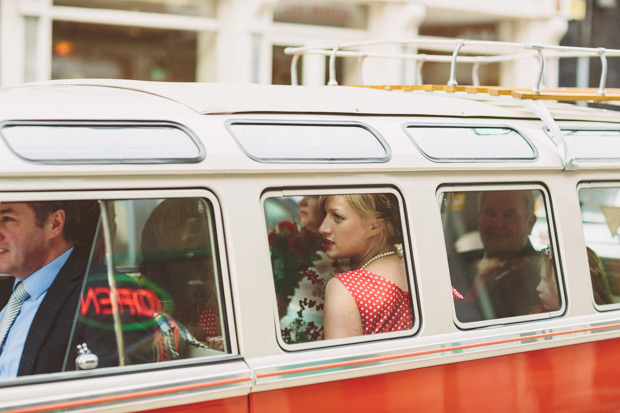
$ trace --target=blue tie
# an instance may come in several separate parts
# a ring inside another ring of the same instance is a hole
[[[30,297],[22,282],[20,282],[15,289],[10,298],[8,303],[5,308],[5,311],[0,322],[0,353],[4,347],[4,342],[13,323],[18,314],[20,313],[23,302]]]

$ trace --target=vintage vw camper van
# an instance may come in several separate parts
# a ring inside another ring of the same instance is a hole
[[[0,90],[0,249],[8,250],[7,231],[11,218],[1,207],[15,203],[71,203],[78,230],[72,245],[85,256],[77,300],[58,304],[72,306],[74,314],[54,372],[22,359],[18,376],[0,380],[0,410],[15,412],[72,411],[220,411],[241,412],[314,411],[608,411],[620,409],[617,367],[620,357],[620,121],[618,112],[575,105],[575,101],[611,101],[620,99],[620,92],[604,88],[548,90],[538,82],[531,90],[456,84],[358,87],[329,85],[322,87],[167,83],[114,80],[68,80],[24,85]],[[325,202],[330,196],[381,194],[390,199],[401,238],[395,249],[404,266],[411,325],[394,331],[337,338],[325,337],[325,285],[336,275],[356,268],[354,261],[331,259],[322,224]],[[521,45],[521,54],[540,59],[588,55],[600,59],[618,52]],[[360,57],[353,44],[319,49],[290,49],[291,54],[317,53],[335,57]],[[447,64],[476,63],[458,53],[470,43],[456,40]],[[36,314],[33,324],[43,331],[57,327],[47,314]],[[15,280],[7,273],[1,282],[8,298]],[[494,59],[516,59],[515,55],[497,54]],[[519,251],[512,255],[496,253],[509,248]],[[39,347],[28,345],[35,358]]]

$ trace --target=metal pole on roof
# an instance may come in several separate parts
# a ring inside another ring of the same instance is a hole
[[[362,55],[358,57],[358,81],[360,85],[363,85],[363,69],[362,71],[363,65],[367,56],[366,55]]]
[[[536,82],[532,90],[533,93],[535,93],[539,94],[541,89],[540,88],[542,82],[544,70],[544,57],[542,51],[543,47],[541,46],[533,45],[530,47],[538,51],[539,66],[539,70],[537,76]]]
[[[456,86],[459,84],[456,80],[456,65],[458,54],[460,50],[464,43],[464,39],[459,39],[457,43],[457,45],[453,52],[452,57],[452,59],[450,71],[450,78],[447,84],[449,86]]]
[[[476,62],[473,64],[472,71],[472,81],[474,86],[480,86],[479,74],[480,62]]]
[[[425,62],[425,59],[415,60],[414,86],[415,85],[422,85],[423,83],[422,69]]]
[[[607,73],[607,68],[608,70],[606,55],[605,56],[606,50],[603,48],[599,48],[598,51],[601,61],[601,75],[599,85],[598,94],[603,95],[605,95],[605,88]]]
[[[334,86],[338,85],[338,83],[336,79],[336,65],[335,63],[337,54],[339,47],[338,45],[335,45],[330,56],[329,63],[329,77],[328,86]]]
[[[299,54],[294,54],[292,58],[291,65],[291,83],[294,87],[298,85],[298,80],[297,65],[299,57]]]

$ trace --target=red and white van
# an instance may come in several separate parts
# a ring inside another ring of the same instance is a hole
[[[67,80],[18,86],[0,90],[0,202],[74,200],[80,207],[82,245],[90,255],[62,372],[0,380],[0,410],[14,412],[71,411],[219,411],[242,412],[311,411],[612,411],[620,409],[616,364],[620,361],[620,122],[618,112],[556,102],[560,101],[620,99],[615,90],[524,90],[449,85],[369,88],[167,83],[114,80]],[[347,193],[390,193],[398,200],[413,317],[411,330],[333,340],[321,340],[321,294],[313,288],[339,271],[309,239],[301,237],[299,204],[303,197]],[[451,259],[481,249],[479,201],[495,191],[532,194],[536,219],[528,238],[535,253],[545,252],[556,274],[557,305],[537,311],[505,314],[489,313],[472,321],[461,314],[451,290],[456,274]],[[171,355],[156,314],[168,311],[184,322],[182,310],[200,317],[198,324],[185,326],[192,333],[201,325],[207,338],[220,340],[219,345],[195,345],[184,340]],[[166,214],[157,233],[148,222],[164,204],[184,217],[178,222]],[[275,241],[297,237],[303,242],[297,256]],[[599,257],[601,274],[590,273],[587,247]],[[206,239],[179,252],[171,240]],[[175,264],[202,256],[197,272]],[[146,261],[168,278],[148,276]],[[320,53],[338,56],[354,53],[327,48]],[[600,58],[600,49],[578,51]],[[594,298],[602,284],[606,299]]]

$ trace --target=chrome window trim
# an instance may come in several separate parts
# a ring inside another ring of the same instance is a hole
[[[254,161],[262,163],[290,163],[313,164],[344,164],[367,163],[385,163],[390,161],[392,156],[392,152],[388,143],[376,129],[364,123],[356,121],[336,121],[322,120],[318,121],[296,120],[286,120],[280,119],[268,120],[260,119],[256,120],[252,119],[236,119],[225,121],[225,127],[232,137],[237,145],[244,154]],[[247,151],[235,134],[233,130],[234,125],[240,125],[277,125],[314,127],[327,126],[335,127],[339,126],[344,127],[355,127],[364,129],[370,133],[384,149],[385,153],[384,157],[358,158],[265,158],[257,157]]]
[[[436,163],[498,163],[521,162],[534,162],[539,159],[539,154],[537,148],[533,142],[528,138],[526,134],[516,127],[505,124],[489,125],[484,124],[462,123],[447,124],[445,123],[433,123],[408,122],[401,125],[403,130],[409,139],[418,151],[421,154],[427,159]],[[525,158],[510,157],[504,158],[483,157],[477,158],[447,158],[449,157],[436,158],[426,153],[418,144],[413,136],[409,133],[408,129],[414,129],[416,128],[435,128],[450,129],[454,128],[465,129],[507,129],[515,132],[522,138],[532,151],[532,156]]]
[[[391,193],[399,200],[399,207],[403,236],[403,249],[409,287],[409,295],[411,299],[413,324],[410,330],[399,331],[369,335],[364,335],[328,340],[320,340],[303,343],[288,344],[282,338],[272,269],[270,264],[270,278],[272,285],[270,297],[272,301],[274,324],[278,344],[284,351],[294,352],[312,349],[324,348],[361,343],[375,342],[381,340],[411,337],[420,333],[422,325],[419,292],[419,287],[416,279],[415,262],[412,245],[410,238],[414,235],[410,230],[406,212],[405,198],[397,188],[389,184],[381,186],[367,186],[327,187],[320,189],[314,187],[306,189],[302,188],[266,188],[261,195],[260,203],[263,222],[268,222],[265,213],[265,200],[271,198],[310,195],[327,195],[365,193]],[[266,229],[263,249],[269,257],[268,233]]]
[[[446,193],[465,192],[502,191],[537,190],[541,192],[543,196],[551,247],[554,255],[554,262],[558,285],[558,291],[561,305],[559,309],[555,311],[502,318],[470,322],[462,322],[457,318],[455,305],[451,306],[452,319],[456,327],[461,330],[468,330],[486,327],[499,327],[524,321],[547,320],[551,318],[558,318],[564,316],[568,308],[566,287],[563,270],[561,252],[558,243],[557,233],[549,189],[543,183],[516,183],[460,184],[447,184],[439,186],[436,193],[438,208],[442,208],[441,202],[442,195]],[[448,280],[451,285],[451,274],[448,267]],[[443,251],[447,263],[448,259],[447,250]],[[445,232],[443,225],[441,230]]]
[[[170,121],[114,120],[11,120],[0,123],[0,135],[8,149],[19,158],[31,163],[40,164],[62,165],[91,164],[168,164],[191,163],[199,163],[205,159],[206,153],[204,146],[196,134],[188,127],[182,124]],[[18,127],[21,126],[68,127],[98,127],[102,128],[111,127],[122,127],[129,128],[133,127],[146,128],[169,127],[179,130],[189,137],[192,143],[197,147],[198,155],[192,158],[155,158],[133,159],[64,159],[46,160],[30,159],[21,155],[12,147],[4,133],[3,129],[10,127]]]
[[[229,362],[243,359],[238,342],[239,338],[235,321],[227,251],[224,235],[222,208],[216,195],[207,189],[186,188],[170,189],[128,189],[117,190],[57,191],[0,192],[0,202],[20,202],[47,201],[59,199],[66,201],[93,200],[102,200],[106,201],[121,200],[188,198],[198,198],[206,200],[211,204],[211,222],[213,226],[214,249],[217,253],[215,261],[218,272],[218,281],[221,287],[220,298],[223,302],[223,330],[226,329],[228,353],[217,355],[132,365],[107,367],[100,369],[68,371],[20,377],[13,379],[0,379],[0,388],[12,386],[20,386],[24,384],[36,384],[80,379],[152,372],[178,368],[203,366],[208,367],[218,363]]]

